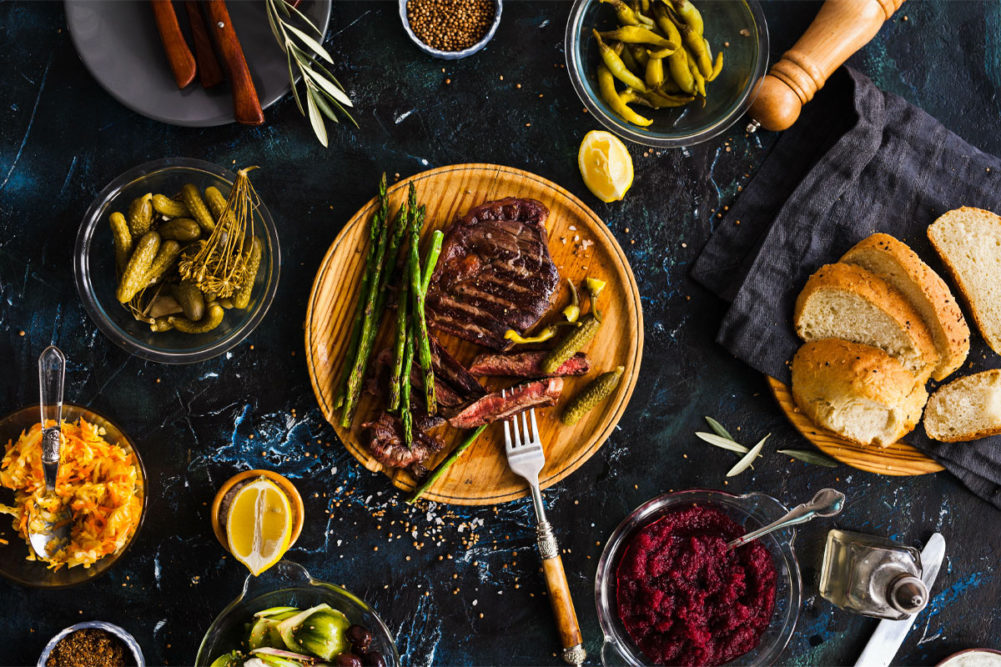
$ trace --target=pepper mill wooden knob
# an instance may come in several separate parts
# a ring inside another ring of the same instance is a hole
[[[749,112],[754,130],[759,125],[772,132],[788,129],[798,118],[803,105],[810,101],[834,71],[875,36],[883,24],[903,4],[904,0],[826,0],[814,20],[799,40],[773,66],[762,82],[758,95]]]

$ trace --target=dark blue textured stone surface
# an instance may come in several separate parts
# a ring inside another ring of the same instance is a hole
[[[805,446],[773,403],[764,382],[712,343],[723,306],[689,281],[686,270],[717,222],[715,211],[732,202],[775,140],[769,133],[748,137],[738,130],[688,152],[632,150],[638,177],[624,203],[601,205],[584,189],[575,166],[578,142],[596,124],[583,112],[563,69],[562,38],[569,3],[508,1],[496,39],[475,58],[453,63],[429,60],[407,41],[391,2],[336,2],[328,43],[356,105],[360,129],[335,128],[327,151],[319,147],[289,98],[268,111],[265,127],[192,129],[163,126],[127,111],[99,88],[78,60],[65,28],[61,2],[0,2],[0,413],[36,400],[36,356],[47,344],[56,343],[68,354],[67,400],[91,406],[117,421],[139,444],[150,474],[149,517],[134,547],[106,577],[67,592],[43,592],[0,581],[0,662],[32,664],[50,635],[79,620],[102,619],[122,624],[140,640],[150,664],[188,664],[210,620],[238,593],[246,573],[213,539],[207,509],[217,487],[234,472],[252,467],[275,468],[293,479],[307,501],[306,530],[288,557],[306,565],[316,577],[343,584],[373,603],[396,634],[405,664],[555,664],[558,647],[536,555],[530,504],[525,500],[493,508],[407,508],[384,477],[364,471],[340,445],[316,408],[303,359],[302,325],[309,288],[322,255],[342,225],[372,194],[380,171],[405,176],[431,167],[469,161],[501,163],[534,171],[577,193],[603,217],[625,248],[643,293],[646,342],[642,376],[619,430],[592,460],[546,495],[591,658],[595,663],[601,640],[593,604],[593,578],[603,542],[622,517],[638,504],[666,490],[702,487],[766,491],[793,505],[823,485],[847,491],[851,502],[835,524],[918,544],[936,529],[946,534],[949,554],[929,608],[920,615],[898,658],[905,664],[932,664],[958,648],[995,645],[1001,632],[998,571],[1001,514],[971,496],[945,474],[897,480],[851,470],[811,467],[771,454],[752,470],[722,485],[733,458],[692,438],[706,414],[717,417],[749,441],[771,431],[776,446]],[[221,358],[187,367],[166,367],[131,358],[102,336],[83,311],[72,283],[72,246],[81,215],[97,191],[118,174],[142,161],[182,154],[228,165],[261,164],[254,181],[279,224],[284,253],[282,279],[273,311],[249,340]],[[1001,85],[1001,9],[997,3],[911,1],[852,62],[883,86],[926,109],[972,143],[1000,153],[998,89]],[[806,527],[798,537],[807,592],[798,629],[783,658],[790,664],[853,663],[876,622],[835,610],[815,594],[818,549],[828,524]],[[814,2],[767,2],[774,55],[789,47],[818,8]]]

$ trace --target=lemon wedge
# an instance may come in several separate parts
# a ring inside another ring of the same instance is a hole
[[[287,496],[276,483],[266,478],[262,477],[239,488],[226,515],[226,533],[230,552],[256,576],[260,574],[278,562],[290,546],[293,521],[293,511]]]
[[[584,183],[592,193],[605,203],[621,200],[633,183],[634,171],[632,159],[624,143],[610,132],[593,130],[587,133],[581,143],[578,155],[578,163]]]

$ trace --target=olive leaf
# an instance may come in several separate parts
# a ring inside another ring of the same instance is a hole
[[[309,118],[310,122],[319,141],[325,148],[328,145],[327,132],[319,109],[311,87],[306,87],[309,92],[307,99]]]
[[[721,437],[735,442],[734,438],[721,423],[711,417],[706,416],[704,418],[714,432]]]
[[[771,434],[767,434],[753,447],[746,453],[744,457],[727,472],[726,477],[732,477],[738,475],[751,466],[754,460],[759,457],[764,444]]]
[[[296,36],[315,53],[328,62],[333,63],[333,59],[324,47],[318,42],[304,32],[295,27],[290,24],[286,24],[285,27]]]
[[[719,435],[703,432],[695,432],[695,436],[706,442],[717,447],[742,454],[746,454],[749,450],[747,447],[738,443],[731,438],[723,437]]]
[[[354,105],[336,78],[321,64],[321,60],[333,64],[334,60],[320,42],[308,34],[307,30],[321,36],[322,32],[310,19],[287,0],[266,0],[266,13],[270,29],[282,51],[286,54],[290,82],[294,100],[300,113],[308,118],[318,140],[325,147],[329,144],[324,118],[339,123],[338,113],[347,118],[357,127],[357,122],[345,108]],[[296,70],[301,74],[307,104],[302,103],[302,95],[295,80]],[[291,23],[296,20],[307,29],[300,29]]]
[[[836,460],[822,453],[803,450],[785,449],[783,450],[777,450],[777,453],[786,455],[806,463],[832,468],[837,467],[838,463]]]

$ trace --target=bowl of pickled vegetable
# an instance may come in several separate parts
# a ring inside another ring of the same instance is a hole
[[[194,363],[217,356],[243,341],[263,319],[274,298],[279,278],[280,250],[275,223],[251,186],[249,169],[236,174],[220,166],[190,158],[167,158],[138,166],[119,176],[100,192],[85,214],[76,239],[74,266],[77,289],[87,311],[100,330],[123,349],[141,358],[164,363]]]
[[[302,565],[285,560],[257,577],[248,574],[242,593],[218,615],[204,635],[195,660],[197,667],[259,667],[263,665],[282,667],[309,667],[319,663],[350,667],[396,667],[400,660],[392,635],[386,625],[371,606],[344,588],[314,579]]]
[[[693,146],[726,132],[747,110],[754,100],[768,64],[768,33],[763,12],[755,0],[576,0],[571,10],[564,39],[567,67],[574,89],[590,113],[610,131],[627,140],[644,145],[663,148]]]
[[[90,582],[113,567],[133,544],[145,520],[148,502],[146,470],[134,442],[114,423],[90,409],[64,402],[62,409],[62,435],[61,458],[55,490],[56,497],[68,507],[71,520],[70,537],[64,548],[43,560],[34,553],[27,536],[31,519],[31,507],[45,488],[41,463],[41,427],[39,406],[24,407],[0,419],[0,576],[22,585],[41,588],[64,588]]]

